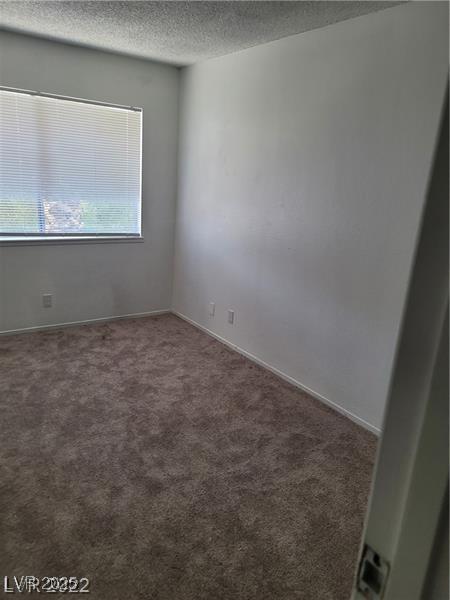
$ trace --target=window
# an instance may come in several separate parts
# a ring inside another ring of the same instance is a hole
[[[0,240],[112,237],[141,237],[141,151],[142,113],[140,109],[117,106],[2,88],[0,92]]]

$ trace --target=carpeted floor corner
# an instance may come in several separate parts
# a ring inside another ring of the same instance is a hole
[[[376,448],[376,437],[173,315],[166,315],[0,338],[0,576],[69,576],[89,578],[90,599],[102,600],[348,600],[362,527]]]

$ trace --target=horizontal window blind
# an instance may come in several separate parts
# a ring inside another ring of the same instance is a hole
[[[0,89],[0,236],[139,236],[141,232],[141,138],[142,114],[140,110]]]

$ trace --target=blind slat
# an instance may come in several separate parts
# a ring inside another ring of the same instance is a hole
[[[126,235],[141,235],[141,139],[142,111],[85,102],[26,94],[9,90],[0,90],[0,235]]]

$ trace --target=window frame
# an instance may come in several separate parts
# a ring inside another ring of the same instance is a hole
[[[72,244],[101,243],[115,243],[119,242],[134,243],[144,241],[143,228],[143,220],[144,210],[142,192],[142,172],[144,112],[142,107],[133,106],[81,98],[63,95],[11,87],[0,85],[0,90],[34,96],[45,97],[58,100],[62,100],[121,109],[129,110],[140,113],[140,133],[139,148],[140,152],[139,177],[140,228],[139,234],[94,234],[96,233],[80,234],[75,233],[67,234],[50,234],[32,233],[20,235],[15,234],[9,235],[0,235],[0,246],[39,245]]]

